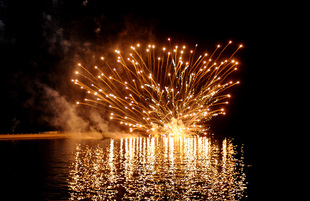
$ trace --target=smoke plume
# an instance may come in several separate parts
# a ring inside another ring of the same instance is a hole
[[[41,119],[42,123],[48,124],[53,128],[58,130],[72,132],[103,132],[118,131],[118,129],[107,121],[104,118],[99,112],[93,109],[78,108],[78,105],[75,104],[68,101],[65,96],[62,95],[57,91],[51,88],[44,84],[38,84],[38,87],[41,88],[41,105],[36,107],[40,109],[43,114]]]

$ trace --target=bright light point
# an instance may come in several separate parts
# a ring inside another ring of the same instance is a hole
[[[76,70],[75,74],[79,74],[78,70],[77,72]]]
[[[78,102],[76,102],[76,104],[81,104]]]
[[[78,66],[81,66],[81,63],[78,63]]]
[[[99,58],[102,60],[104,60],[104,57]]]

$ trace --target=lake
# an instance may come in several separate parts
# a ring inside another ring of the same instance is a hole
[[[138,137],[134,138],[108,139],[97,140],[87,139],[51,139],[29,140],[12,140],[0,141],[1,171],[1,181],[3,185],[1,195],[8,200],[133,200],[246,200],[248,183],[247,174],[248,163],[246,163],[244,145],[230,138],[221,137]]]

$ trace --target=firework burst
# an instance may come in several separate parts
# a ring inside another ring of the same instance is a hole
[[[188,135],[200,133],[206,134],[208,129],[205,124],[213,117],[221,114],[226,115],[223,105],[229,104],[227,100],[232,96],[222,92],[239,83],[239,81],[228,80],[227,77],[233,72],[237,70],[238,62],[233,58],[235,54],[243,45],[239,45],[230,55],[223,59],[223,53],[232,42],[230,40],[227,45],[222,48],[219,44],[212,54],[205,53],[204,55],[195,56],[197,45],[191,50],[187,50],[186,46],[172,46],[169,38],[169,46],[159,48],[154,45],[148,45],[145,47],[139,44],[132,46],[127,54],[121,54],[120,50],[115,50],[116,58],[116,62],[111,65],[101,56],[102,62],[92,68],[88,67],[79,63],[79,71],[74,72],[79,77],[71,80],[89,94],[88,98],[76,103],[90,106],[109,111],[109,118],[112,120],[117,120],[120,124],[128,127],[130,132],[139,131],[154,135]]]

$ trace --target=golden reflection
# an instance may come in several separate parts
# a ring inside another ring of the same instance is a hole
[[[233,144],[231,139],[226,138],[223,140],[204,137],[150,137],[148,138],[129,138],[117,140],[111,139],[106,146],[99,144],[95,147],[76,145],[75,158],[74,162],[70,167],[69,185],[71,200],[81,200],[85,199],[94,200],[188,200],[238,200],[244,197],[246,186],[242,146],[240,154],[237,151],[238,147]]]

